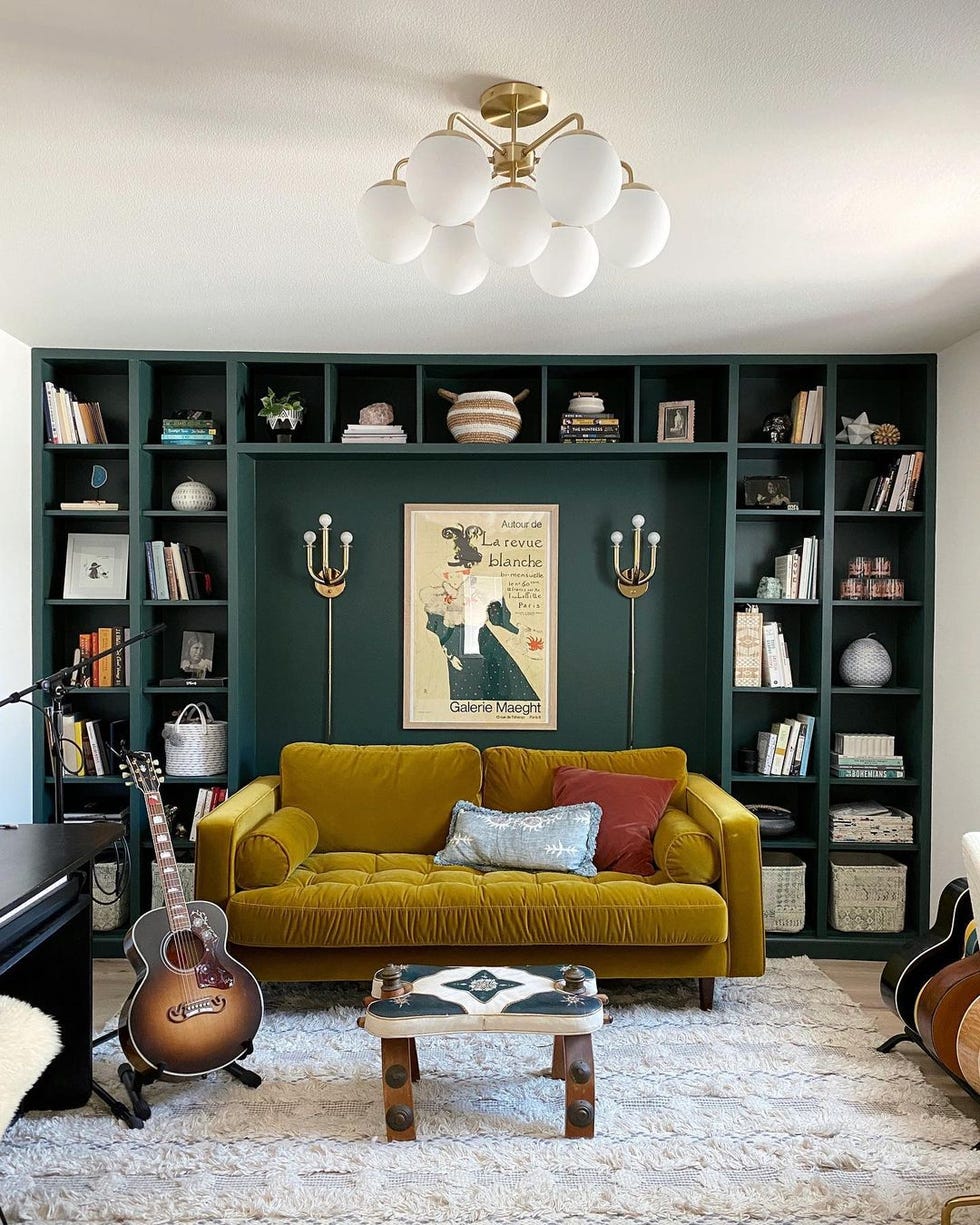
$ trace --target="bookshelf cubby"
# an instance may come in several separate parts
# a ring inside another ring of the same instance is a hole
[[[35,350],[34,357],[34,671],[41,676],[69,662],[79,633],[104,625],[167,629],[132,653],[129,686],[78,691],[70,700],[83,717],[129,721],[131,743],[162,755],[161,724],[188,701],[201,700],[229,724],[228,772],[212,779],[168,779],[163,796],[188,819],[199,785],[237,786],[274,765],[277,743],[321,736],[322,606],[307,590],[300,537],[324,508],[355,535],[349,591],[338,605],[335,711],[338,738],[422,743],[462,737],[457,732],[406,733],[400,728],[401,507],[404,502],[557,501],[561,507],[559,732],[508,737],[531,747],[625,748],[625,608],[609,576],[608,533],[639,510],[663,534],[659,570],[638,618],[637,730],[640,743],[681,743],[691,761],[746,803],[775,803],[796,813],[797,831],[765,846],[793,851],[807,864],[804,932],[769,937],[770,952],[882,958],[928,920],[935,496],[935,359],[932,355],[698,356],[383,355]],[[828,806],[840,799],[879,797],[914,814],[915,843],[882,849],[908,865],[906,926],[900,935],[839,933],[829,927],[829,853],[861,848],[830,843]],[[61,598],[67,533],[87,530],[130,535],[130,578],[127,599],[95,602]],[[510,446],[462,447],[451,440],[438,390],[529,389],[519,440]],[[733,684],[734,613],[749,602],[783,627],[793,665],[793,689],[736,689]],[[818,720],[807,776],[770,778],[739,772],[736,751],[773,721],[802,712]],[[175,540],[198,546],[216,583],[211,598],[198,601],[154,601],[147,590],[144,541]],[[895,733],[910,776],[902,780],[836,780],[830,774],[831,732],[866,727]],[[45,379],[101,404],[110,442],[100,446],[46,445],[41,412]],[[804,535],[820,538],[817,597],[809,600],[755,600],[758,581]],[[927,457],[915,511],[891,514],[860,512],[868,482],[908,449]],[[595,391],[621,420],[622,442],[601,448],[561,446],[560,417],[578,390]],[[761,430],[767,415],[788,412],[795,393],[824,386],[823,442],[803,446],[768,442]],[[901,601],[838,599],[838,584],[850,555],[888,555],[908,597]],[[850,689],[837,673],[840,655],[851,640],[873,632],[893,656],[894,676],[882,689]],[[215,633],[214,673],[229,683],[184,690],[158,685],[178,672],[181,634],[190,628]],[[387,400],[409,440],[399,447],[337,445],[364,404]],[[301,395],[308,411],[292,442],[281,445],[258,414],[260,397],[269,388]],[[220,426],[218,446],[177,448],[159,441],[166,416],[198,409]],[[130,919],[149,905],[149,858],[145,813],[131,798],[130,845],[134,861]],[[741,481],[755,475],[788,475],[799,511],[744,507]],[[861,413],[902,430],[898,447],[837,444],[840,416]],[[694,442],[657,443],[658,405],[663,400],[695,400]],[[174,512],[169,494],[187,477],[205,482],[218,495],[215,511]],[[67,801],[126,802],[121,779],[69,779]],[[34,740],[35,820],[51,818],[52,787],[39,723]],[[88,498],[93,462],[108,469],[102,498],[120,503],[118,512],[62,512],[58,503]],[[122,931],[95,934],[98,953],[119,953]],[[500,733],[471,733],[474,744],[499,743]]]

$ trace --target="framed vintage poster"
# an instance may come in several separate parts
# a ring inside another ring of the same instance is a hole
[[[127,595],[129,537],[125,534],[101,534],[69,533],[67,542],[63,597],[79,599],[125,599]]]
[[[405,508],[404,698],[402,723],[406,729],[524,729],[553,730],[557,728],[557,609],[558,505],[409,504]]]

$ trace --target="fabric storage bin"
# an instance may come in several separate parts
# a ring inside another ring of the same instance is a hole
[[[111,931],[126,927],[129,919],[128,888],[125,883],[126,877],[120,875],[119,865],[114,861],[96,862],[93,866],[93,891],[92,926],[95,931]],[[121,896],[114,898],[118,890],[120,879],[123,883]]]
[[[900,932],[905,926],[906,865],[886,855],[875,853],[830,853],[831,876],[830,880],[829,923],[835,930],[847,932]]]
[[[805,924],[805,881],[806,865],[800,858],[788,852],[764,851],[762,855],[762,886],[764,931],[775,933],[796,933],[801,931]]]
[[[188,863],[178,862],[176,866],[186,900],[191,901],[194,896],[194,876],[195,866],[193,862]],[[164,904],[163,890],[158,865],[154,862],[151,866],[151,905],[153,909],[162,908]]]

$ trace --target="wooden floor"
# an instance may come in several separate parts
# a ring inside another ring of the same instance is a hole
[[[884,1039],[902,1028],[896,1018],[881,1002],[878,989],[881,966],[879,962],[824,960],[817,964],[845,992],[871,1016]],[[131,989],[134,980],[132,968],[125,959],[107,959],[94,962],[94,1024],[97,1030],[114,1016]],[[980,1106],[961,1089],[930,1059],[911,1044],[902,1044],[891,1057],[895,1061],[896,1075],[900,1074],[901,1060],[908,1059],[919,1067],[928,1082],[942,1090],[951,1102],[965,1114],[980,1124]],[[719,993],[721,1006],[724,1006],[723,988]]]

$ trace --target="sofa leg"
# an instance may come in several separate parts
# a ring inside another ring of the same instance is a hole
[[[698,979],[700,1010],[705,1011],[712,1010],[713,1005],[715,982],[715,978],[711,977],[707,978],[702,977]]]

